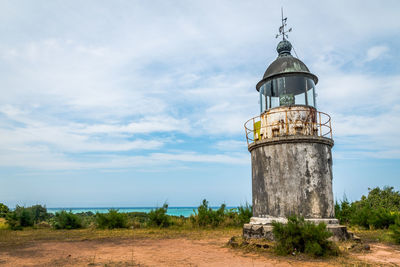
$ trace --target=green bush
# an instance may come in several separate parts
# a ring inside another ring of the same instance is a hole
[[[340,222],[344,224],[357,225],[369,229],[369,228],[378,229],[386,229],[395,222],[396,213],[400,212],[400,193],[393,190],[393,187],[387,187],[387,186],[382,189],[378,187],[369,190],[368,196],[362,196],[360,200],[355,202],[349,203],[346,198],[340,203],[336,202],[335,207],[335,213]]]
[[[32,213],[32,216],[35,224],[45,220],[49,219],[50,216],[48,212],[47,214],[47,208],[44,206],[39,205],[36,205],[26,208],[30,212]]]
[[[246,223],[249,223],[250,219],[251,218],[253,213],[252,212],[252,206],[247,203],[245,204],[247,205],[238,207],[238,216],[239,224],[242,225]]]
[[[6,214],[6,218],[7,222],[11,229],[16,230],[20,230],[24,227],[29,227],[34,225],[34,216],[32,210],[33,209],[22,207],[21,207],[17,205],[14,211],[9,212]]]
[[[335,207],[335,213],[336,217],[340,222],[342,224],[348,224],[350,223],[350,219],[354,211],[354,209],[347,199],[345,195],[343,199],[340,203],[340,205],[336,200]]]
[[[163,207],[155,209],[150,211],[148,216],[149,220],[149,224],[150,226],[167,227],[171,224],[171,221],[169,217],[166,213],[167,213],[168,205],[169,204],[165,203],[164,202]]]
[[[392,231],[392,236],[394,240],[397,244],[400,244],[400,215],[397,215],[397,217],[394,224],[390,225],[389,229]]]
[[[10,210],[9,209],[5,204],[1,203],[0,204],[0,218],[5,218],[7,214]]]
[[[220,208],[216,210],[214,210],[210,207],[208,206],[208,202],[205,198],[201,205],[198,207],[197,212],[195,210],[195,215],[191,215],[190,219],[193,225],[199,226],[201,227],[210,226],[215,227],[219,226],[224,222],[225,218],[225,211],[226,205],[222,204]]]
[[[67,212],[63,210],[64,211],[58,212],[56,213],[53,219],[53,227],[56,229],[77,229],[82,228],[82,222],[81,217],[77,215],[72,213],[71,211]]]
[[[310,222],[305,221],[304,218],[298,218],[295,216],[288,217],[288,223],[284,224],[275,222],[273,224],[273,233],[276,240],[276,244],[275,249],[278,254],[283,255],[298,253],[299,252],[308,254],[314,256],[337,255],[338,251],[332,242],[327,240],[333,234],[327,230],[325,224],[323,223],[316,225]]]
[[[23,226],[22,228],[19,218],[19,217],[15,211],[7,213],[6,218],[7,224],[9,225],[10,229],[15,230],[22,230]]]
[[[124,213],[119,213],[118,210],[112,209],[110,209],[108,213],[96,213],[96,221],[97,227],[103,229],[108,228],[106,229],[123,228],[127,228],[128,226],[128,219],[126,214]]]
[[[390,211],[400,211],[400,192],[398,191],[393,191],[394,187],[385,186],[382,190],[378,187],[372,189],[368,188],[369,192],[367,197],[363,196],[360,202],[364,202],[369,206],[374,209],[379,208],[383,208]]]
[[[149,220],[149,213],[143,212],[130,212],[126,213],[129,219],[130,219],[141,224],[144,224],[148,222]]]
[[[48,213],[46,208],[40,205],[36,205],[29,207],[22,207],[17,205],[14,211],[8,211],[6,214],[6,218],[7,222],[10,226],[11,229],[22,229],[22,227],[29,227],[42,221],[46,220],[50,217]]]

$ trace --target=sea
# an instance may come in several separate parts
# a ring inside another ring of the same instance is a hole
[[[96,213],[107,213],[111,209],[115,209],[122,213],[133,212],[143,212],[148,213],[152,210],[156,209],[158,207],[94,207],[96,208],[91,207],[75,208],[77,207],[72,208],[68,208],[62,207],[64,208],[47,208],[48,213],[54,213],[59,212],[63,210],[67,211],[71,211],[73,213],[91,212]],[[197,207],[168,207],[167,213],[168,215],[189,217],[197,211]],[[226,207],[226,209],[232,209],[236,210],[236,207]],[[214,210],[218,209],[220,207],[210,207]]]

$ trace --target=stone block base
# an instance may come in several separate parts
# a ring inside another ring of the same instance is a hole
[[[282,217],[277,220],[273,220],[272,218],[264,219],[266,218],[258,218],[252,217],[250,223],[244,224],[243,229],[243,238],[261,238],[273,241],[274,237],[272,231],[273,227],[271,223],[272,221],[276,221],[284,223],[288,223]],[[342,241],[351,239],[355,239],[358,237],[354,237],[353,234],[348,232],[346,226],[339,225],[337,219],[306,219],[306,220],[317,224],[323,222],[327,224],[327,230],[332,232],[333,236],[329,240],[336,241]]]
[[[271,241],[275,240],[272,232],[273,226],[271,225],[250,224],[244,224],[243,229],[243,237],[248,238],[257,238],[255,239],[263,238]]]

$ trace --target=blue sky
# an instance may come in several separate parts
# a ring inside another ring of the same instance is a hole
[[[289,25],[293,30],[289,37],[299,57],[319,79],[317,94],[318,109],[332,115],[335,146],[333,150],[334,194],[341,199],[344,193],[353,201],[367,192],[368,187],[390,185],[400,190],[400,64],[400,21],[398,17],[400,2],[392,1],[190,1],[39,1],[1,1],[0,6],[0,76],[2,96],[0,100],[0,201],[12,207],[16,205],[45,204],[50,207],[109,206],[157,206],[166,201],[172,206],[195,206],[205,197],[214,205],[236,205],[251,201],[251,180],[250,157],[245,140],[243,122],[259,113],[258,96],[255,87],[267,67],[278,56],[275,51],[278,40],[274,38],[280,23],[280,7],[284,6]]]

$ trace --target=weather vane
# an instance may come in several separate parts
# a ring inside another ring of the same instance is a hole
[[[284,41],[286,36],[287,39],[288,37],[287,33],[292,31],[292,28],[289,28],[289,30],[285,31],[285,27],[287,26],[286,21],[287,21],[287,17],[284,18],[283,15],[283,6],[281,9],[282,20],[282,24],[279,28],[279,34],[276,35],[276,39],[277,38],[280,36],[284,37],[283,38]]]

